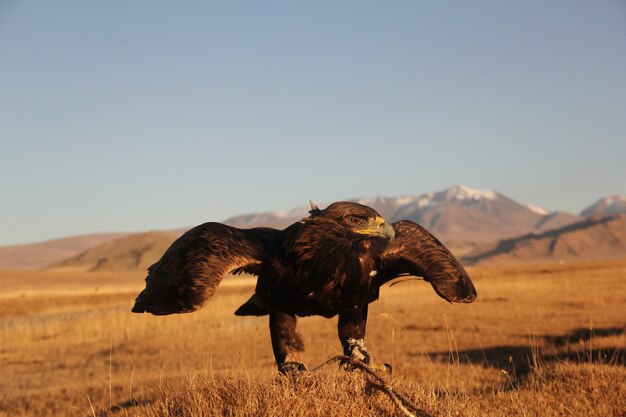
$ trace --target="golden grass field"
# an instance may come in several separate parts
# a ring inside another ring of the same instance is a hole
[[[385,395],[367,386],[361,373],[341,371],[335,364],[293,380],[276,375],[265,317],[235,317],[232,312],[251,295],[253,279],[227,277],[215,298],[202,310],[193,314],[162,317],[129,313],[135,294],[143,287],[143,273],[81,273],[33,271],[0,271],[0,416],[243,416],[398,416],[398,411]],[[626,416],[626,371],[624,353],[626,346],[626,260],[514,266],[478,267],[469,269],[479,293],[477,302],[467,305],[450,305],[438,297],[426,282],[412,281],[381,289],[381,299],[371,305],[366,342],[376,361],[392,363],[394,371],[389,383],[433,416]],[[308,347],[303,357],[310,369],[339,353],[335,319],[303,318],[299,323]]]

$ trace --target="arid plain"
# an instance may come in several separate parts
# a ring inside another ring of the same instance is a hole
[[[361,373],[341,371],[335,364],[291,381],[277,375],[274,366],[266,318],[235,317],[232,312],[250,296],[255,281],[248,277],[227,277],[213,300],[198,313],[163,317],[130,314],[133,298],[143,286],[144,274],[135,272],[1,271],[0,318],[0,416],[210,416],[214,415],[315,416],[353,416],[398,415],[398,410],[382,392],[368,388]],[[479,299],[471,305],[451,305],[439,298],[423,280],[382,287],[380,300],[371,305],[366,342],[376,361],[393,364],[392,385],[433,416],[626,416],[626,381],[625,352],[626,259],[503,266],[481,266],[468,269],[479,291]],[[311,369],[340,352],[335,320],[311,317],[299,321],[308,348],[303,358]]]

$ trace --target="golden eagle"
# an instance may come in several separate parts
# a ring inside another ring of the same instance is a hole
[[[148,268],[146,287],[138,296],[131,311],[138,313],[148,312],[157,315],[192,312],[202,307],[214,294],[222,279],[229,273],[248,272],[258,277],[254,295],[236,311],[236,315],[268,315],[273,350],[279,371],[284,373],[306,369],[297,354],[304,351],[304,344],[296,329],[296,316],[320,315],[328,318],[338,315],[338,335],[345,354],[366,362],[371,358],[363,344],[369,303],[378,299],[380,286],[396,277],[404,275],[420,276],[430,283],[438,295],[450,302],[472,303],[477,294],[470,278],[459,262],[440,241],[418,224],[405,220],[390,224],[370,207],[352,202],[336,202],[322,210],[312,204],[311,215],[283,230],[268,228],[241,229],[218,223],[205,223],[186,232],[169,247],[160,260]]]

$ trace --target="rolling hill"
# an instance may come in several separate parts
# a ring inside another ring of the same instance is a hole
[[[524,261],[579,259],[622,257],[626,256],[626,215],[621,214],[610,216],[598,215],[573,224],[539,234],[529,234],[516,238],[501,241],[490,250],[471,256],[465,257],[464,261],[471,264],[482,263],[506,263]]]
[[[172,232],[149,232],[128,235],[114,241],[108,242],[52,265],[48,268],[50,269],[86,272],[97,271],[113,271],[144,270],[158,259],[180,234]]]
[[[0,268],[5,269],[38,269],[78,254],[84,251],[104,243],[112,241],[128,234],[126,233],[98,233],[51,240],[43,242],[30,244],[0,247]]]

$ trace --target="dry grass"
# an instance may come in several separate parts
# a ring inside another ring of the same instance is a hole
[[[205,309],[190,315],[159,317],[129,314],[132,298],[142,286],[142,274],[77,274],[20,271],[0,273],[0,411],[0,416],[102,415],[173,416],[251,415],[284,416],[343,416],[398,415],[387,397],[366,387],[361,374],[342,372],[335,365],[291,382],[277,376],[274,370],[266,318],[237,318],[231,313],[247,299],[253,287],[244,279],[229,281]],[[370,306],[367,343],[376,360],[394,364],[393,385],[434,416],[451,416],[552,415],[623,416],[626,409],[625,327],[626,283],[626,260],[545,265],[476,268],[470,271],[479,292],[479,301],[470,305],[450,305],[439,299],[425,282],[408,282],[381,290],[381,299]],[[312,317],[299,321],[307,346],[305,361],[311,367],[340,352],[334,320]]]

